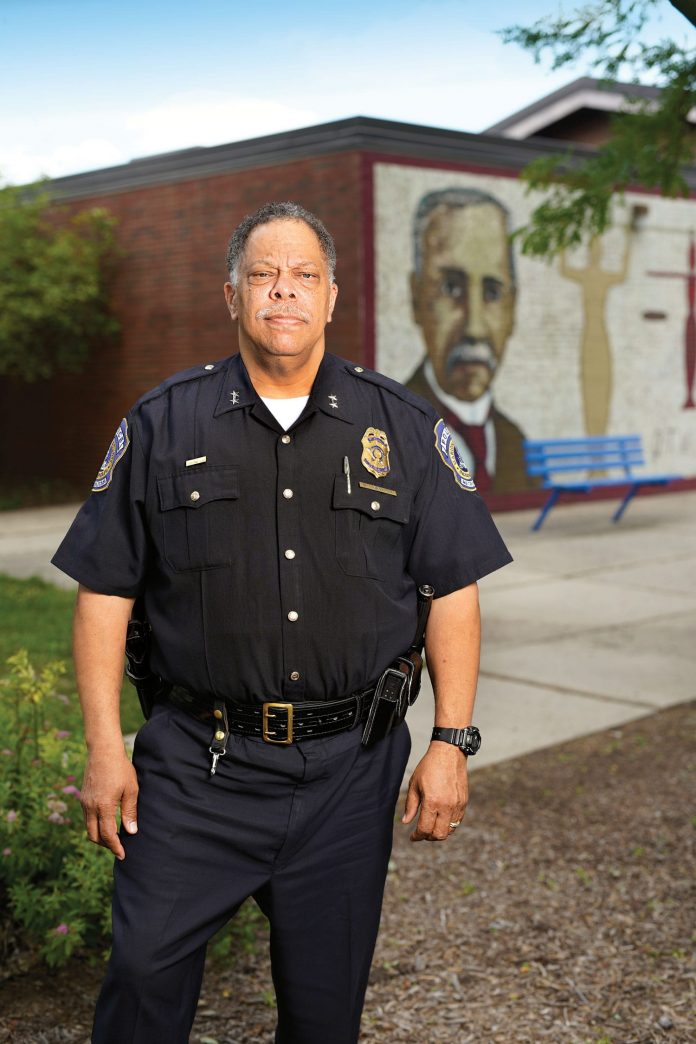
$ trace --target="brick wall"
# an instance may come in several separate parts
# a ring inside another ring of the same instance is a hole
[[[331,352],[364,361],[362,281],[365,245],[362,240],[361,155],[355,152],[324,156],[240,172],[92,197],[67,205],[72,210],[94,205],[104,206],[118,218],[118,241],[122,255],[112,294],[113,309],[123,327],[117,343],[96,349],[84,373],[29,385],[0,379],[0,467],[5,476],[60,478],[89,487],[119,421],[132,402],[167,375],[200,362],[221,358],[236,350],[235,332],[230,322],[221,289],[226,278],[224,259],[228,237],[242,216],[270,199],[293,199],[319,215],[335,237],[339,259],[337,276],[341,292],[335,317],[326,335]]]

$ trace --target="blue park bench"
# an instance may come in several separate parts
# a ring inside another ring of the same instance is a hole
[[[550,494],[531,529],[538,530],[562,493],[586,493],[596,489],[617,486],[627,487],[623,500],[612,517],[612,522],[618,522],[638,489],[645,485],[664,485],[683,476],[666,474],[634,474],[632,468],[645,464],[640,434],[615,436],[593,436],[582,438],[525,440],[524,447],[528,475],[542,477],[542,488],[550,490]],[[598,471],[604,472],[620,468],[621,475],[596,475]],[[568,476],[573,472],[582,472],[581,477]],[[557,474],[564,476],[559,479],[552,477]]]

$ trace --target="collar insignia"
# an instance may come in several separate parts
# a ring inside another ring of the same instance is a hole
[[[368,472],[378,478],[383,478],[390,472],[389,455],[389,445],[387,436],[385,432],[369,426],[363,435],[361,440],[363,449],[361,457],[361,462]]]
[[[330,403],[330,407],[334,409],[338,409],[338,401],[336,395],[330,394],[332,395],[328,395],[329,403]]]

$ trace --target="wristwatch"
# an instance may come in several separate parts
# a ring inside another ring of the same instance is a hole
[[[481,735],[477,727],[470,726],[462,729],[452,728],[434,727],[432,733],[431,740],[438,740],[450,743],[458,747],[464,755],[471,756],[475,755],[479,751],[481,744]]]

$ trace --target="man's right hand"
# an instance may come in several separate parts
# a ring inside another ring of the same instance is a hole
[[[120,805],[122,825],[131,835],[137,832],[136,812],[137,808],[138,786],[136,771],[121,745],[120,748],[95,751],[90,752],[85,770],[81,800],[87,833],[90,840],[111,850],[119,860],[125,859],[125,852],[117,833],[116,812]]]

